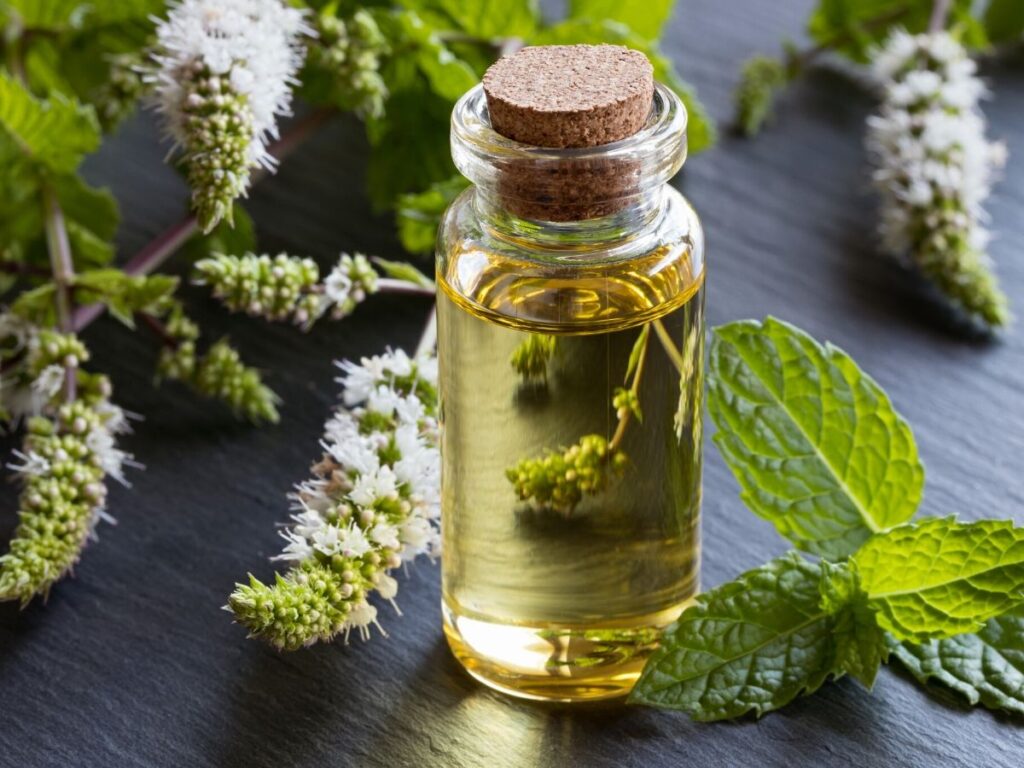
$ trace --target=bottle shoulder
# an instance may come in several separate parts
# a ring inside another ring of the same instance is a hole
[[[479,214],[471,187],[449,207],[439,228],[437,266],[439,287],[447,297],[467,311],[500,324],[544,333],[596,333],[645,323],[682,305],[700,291],[704,278],[704,235],[698,216],[687,200],[675,190],[667,187],[660,214],[641,228],[619,231],[616,236],[582,242],[553,243],[496,232]]]

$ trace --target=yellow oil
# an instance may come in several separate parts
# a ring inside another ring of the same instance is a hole
[[[455,655],[472,675],[493,687],[522,697],[569,702],[618,697],[631,690],[662,629],[679,615],[698,590],[703,350],[703,272],[681,249],[660,248],[641,258],[601,264],[523,261],[493,253],[451,253],[440,267],[438,311],[442,448],[443,604],[446,637]],[[604,484],[582,495],[577,503],[556,504],[521,498],[506,471],[521,461],[565,450],[586,435],[598,435],[623,456],[613,468],[608,459]],[[618,411],[612,401],[618,388],[634,390],[640,413]],[[531,348],[540,351],[528,366],[512,364]],[[630,371],[630,356],[643,358]]]

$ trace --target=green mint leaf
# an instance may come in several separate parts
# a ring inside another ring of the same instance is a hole
[[[569,0],[569,17],[575,19],[588,19],[594,21],[607,19],[623,23],[639,35],[649,40],[655,40],[661,35],[662,29],[671,14],[675,0]]]
[[[977,634],[964,634],[919,645],[898,641],[890,637],[890,652],[922,684],[934,681],[941,683],[965,697],[972,705],[981,704],[990,709],[997,709],[1024,716],[1024,609],[1018,608],[1010,612],[989,620]]]
[[[116,233],[119,221],[118,205],[112,193],[106,188],[96,188],[89,185],[77,174],[66,174],[53,178],[52,183],[66,219],[75,221],[103,240],[112,240]]]
[[[394,17],[395,29],[390,31],[391,36],[398,35],[398,42],[392,42],[392,47],[398,50],[411,49],[413,59],[434,93],[452,103],[477,84],[478,79],[472,67],[453,54],[444,43],[435,28],[426,23],[422,17],[413,12],[404,12]]]
[[[1024,36],[1024,4],[1018,0],[991,0],[985,12],[983,19],[984,25],[988,38],[994,43],[1012,42]]]
[[[135,19],[146,19],[151,15],[161,13],[165,4],[164,0],[6,0],[0,14],[6,13],[14,16],[22,28],[36,31],[59,32],[79,29]]]
[[[920,642],[979,630],[987,620],[1024,603],[1024,528],[1015,527],[1011,521],[989,520],[961,524],[950,518],[927,519],[878,534],[869,539],[853,557],[871,607],[876,611],[879,624],[899,639]]]
[[[31,323],[42,326],[53,325],[56,321],[56,317],[54,296],[56,288],[54,283],[48,282],[30,290],[23,291],[12,304],[10,308],[11,313]]]
[[[849,555],[873,533],[907,521],[915,512],[922,496],[924,473],[910,428],[896,412],[883,390],[840,349],[817,341],[792,326],[770,317],[763,322],[742,321],[715,328],[711,350],[708,383],[708,409],[718,429],[714,441],[742,488],[742,499],[752,511],[772,522],[782,535],[807,552],[838,560]]]
[[[642,37],[625,25],[614,21],[570,20],[540,30],[528,43],[532,45],[589,44],[609,43],[628,46],[644,53],[652,63],[655,78],[675,91],[684,104],[688,112],[687,135],[689,153],[695,154],[713,145],[716,139],[714,124],[690,85],[681,79],[671,60],[662,54],[655,43]]]
[[[76,270],[93,267],[101,267],[110,264],[115,256],[115,250],[113,244],[108,240],[102,239],[87,227],[74,220],[67,220],[65,223]]]
[[[180,282],[177,277],[166,275],[130,276],[117,269],[96,269],[78,274],[75,279],[76,294],[83,303],[100,302],[106,305],[113,316],[128,327],[134,327],[134,313],[141,312],[159,314],[169,306],[168,302]]]
[[[630,702],[686,711],[696,720],[707,721],[734,718],[752,711],[759,715],[780,708],[799,695],[817,690],[836,669],[836,644],[833,636],[834,618],[823,605],[819,589],[823,568],[791,552],[701,595],[664,634],[659,648],[652,655],[630,697]]]
[[[397,220],[399,237],[404,248],[411,253],[420,254],[433,253],[436,244],[437,230],[441,217],[452,201],[468,186],[469,182],[462,175],[456,175],[450,178],[433,184],[423,192],[406,194],[399,197],[397,207]]]
[[[390,208],[399,194],[427,188],[433,183],[449,178],[456,173],[450,154],[449,140],[451,103],[422,88],[407,88],[393,93],[389,100],[389,108],[382,117],[368,120],[367,129],[372,149],[367,170],[367,182],[371,200],[378,209]]]
[[[41,100],[29,93],[21,84],[4,72],[0,71],[0,144],[7,143],[17,149],[32,162],[56,173],[67,173],[75,170],[84,155],[93,151],[99,146],[100,130],[93,111],[60,94],[55,94],[49,99]],[[9,153],[0,147],[0,157]]]
[[[411,264],[404,262],[390,261],[375,256],[372,261],[389,277],[433,290],[435,286],[432,280]]]
[[[880,666],[887,656],[887,651],[884,633],[877,623],[874,612],[869,605],[856,568],[848,563],[837,564],[821,561],[822,577],[821,584],[822,606],[835,617],[833,631],[836,648],[836,668],[851,675],[870,690]]]
[[[403,0],[401,4],[414,10],[441,17],[447,22],[446,26],[472,36],[487,39],[493,38],[526,37],[535,30],[539,16],[536,0]]]
[[[34,30],[57,31],[81,28],[91,10],[90,3],[85,0],[6,0],[4,9],[0,13],[6,13],[14,17],[22,28]]]

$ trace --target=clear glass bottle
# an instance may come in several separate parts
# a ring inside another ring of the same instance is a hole
[[[548,149],[519,144],[491,129],[482,88],[473,89],[456,106],[451,125],[455,165],[473,184],[449,208],[440,227],[437,266],[442,461],[443,605],[445,633],[454,654],[472,675],[494,688],[536,700],[580,701],[628,694],[662,629],[679,615],[698,590],[704,323],[704,240],[698,217],[687,201],[667,183],[682,166],[686,152],[686,109],[670,90],[657,84],[650,118],[637,134],[612,144],[578,149]]]

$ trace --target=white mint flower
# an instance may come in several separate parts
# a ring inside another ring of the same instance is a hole
[[[65,369],[62,365],[52,364],[45,367],[36,378],[32,381],[31,386],[32,389],[42,403],[48,402],[52,398],[61,390],[65,380]]]
[[[247,193],[250,171],[255,167],[273,168],[274,161],[267,151],[268,139],[278,136],[276,117],[290,114],[291,90],[304,55],[300,37],[313,34],[302,11],[279,0],[180,0],[170,6],[168,17],[157,25],[156,70],[146,77],[155,84],[158,107],[165,117],[169,132],[182,151],[193,193],[193,201],[203,229],[207,232],[223,218],[230,219],[234,199]]]
[[[293,515],[284,536],[286,547],[274,560],[287,561],[292,569],[270,586],[254,580],[236,590],[231,599],[231,610],[251,631],[283,647],[299,647],[356,630],[364,640],[377,623],[377,610],[366,598],[375,595],[393,603],[399,584],[389,572],[424,554],[434,559],[440,551],[439,512],[440,463],[437,441],[436,363],[430,356],[413,359],[400,350],[340,364],[343,405],[326,421],[322,443],[325,453],[313,468],[314,477],[297,486],[291,496]],[[279,609],[288,615],[282,621]]]
[[[13,453],[22,463],[18,464],[13,462],[6,464],[9,469],[23,475],[40,476],[50,472],[50,463],[43,457],[33,451],[26,453],[14,448]]]
[[[875,166],[873,178],[883,200],[880,230],[884,249],[893,255],[908,258],[955,304],[972,317],[993,327],[1009,322],[1008,304],[988,266],[988,259],[983,249],[988,240],[983,205],[998,169],[1005,163],[1005,146],[985,139],[985,124],[977,103],[987,93],[966,50],[947,32],[913,35],[897,30],[874,56],[873,71],[884,97],[879,113],[869,118],[867,144]]]

